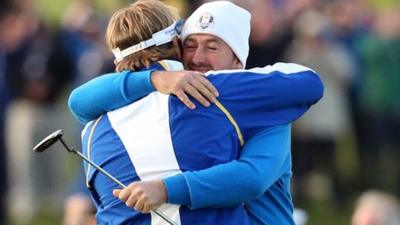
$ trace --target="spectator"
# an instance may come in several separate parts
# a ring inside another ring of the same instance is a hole
[[[104,39],[105,27],[107,21],[105,16],[100,16],[95,10],[92,1],[85,1],[75,0],[70,3],[64,12],[62,19],[60,37],[61,43],[66,52],[68,58],[72,63],[72,75],[74,79],[74,85],[78,85],[87,81],[94,77],[95,75],[113,71],[113,61],[112,56],[106,48]]]
[[[370,35],[366,36],[361,44],[361,57],[365,70],[364,77],[362,80],[360,96],[360,106],[363,114],[364,124],[365,135],[361,143],[361,171],[369,172],[362,175],[368,179],[365,185],[397,193],[400,191],[400,168],[396,160],[400,156],[399,152],[400,144],[400,102],[392,97],[400,95],[400,78],[399,74],[400,68],[400,30],[400,7],[378,12],[373,25],[373,29]]]
[[[317,196],[321,197],[340,201],[342,195],[338,177],[338,172],[335,161],[337,141],[346,136],[352,127],[350,118],[347,91],[348,86],[352,79],[354,65],[353,62],[345,50],[340,46],[334,43],[324,40],[321,35],[329,25],[327,17],[316,8],[303,13],[297,20],[294,25],[296,37],[288,49],[287,53],[287,60],[308,66],[320,72],[325,85],[325,92],[320,104],[311,109],[306,115],[294,123],[294,146],[293,146],[295,182],[298,188],[297,196],[299,200],[306,195],[307,186],[306,178],[313,172],[321,173],[333,182],[332,192],[327,188],[326,196]]]
[[[7,107],[8,103],[8,86],[5,77],[6,66],[5,53],[5,49],[3,37],[5,32],[7,32],[5,28],[5,21],[7,17],[7,10],[8,6],[4,3],[0,7],[0,224],[5,224],[5,218],[7,186],[7,175],[6,158],[5,140],[4,131],[5,111]]]
[[[352,216],[351,223],[353,225],[400,225],[400,205],[398,200],[396,197],[384,192],[370,190],[364,193],[358,198],[354,212]]]
[[[12,4],[3,18],[3,29],[2,42],[5,54],[5,78],[11,94],[11,100],[6,112],[6,138],[8,162],[9,180],[9,210],[12,218],[23,224],[28,223],[38,208],[37,199],[46,198],[51,202],[57,195],[57,188],[50,188],[60,183],[57,176],[51,176],[52,172],[60,171],[61,165],[56,157],[50,159],[51,155],[42,156],[48,160],[39,161],[34,160],[31,149],[36,141],[49,132],[49,124],[54,124],[58,118],[62,118],[55,107],[55,103],[65,84],[69,82],[70,66],[62,48],[49,30],[43,24],[39,18],[30,1],[17,1],[18,4]]]

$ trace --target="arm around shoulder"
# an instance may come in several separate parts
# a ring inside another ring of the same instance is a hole
[[[282,167],[290,151],[290,125],[283,125],[269,128],[255,136],[246,143],[239,159],[223,164],[218,165],[204,170],[191,172],[189,171],[177,176],[164,179],[164,183],[168,193],[168,202],[175,204],[187,204],[194,209],[208,207],[223,207],[236,205],[253,199],[265,192],[282,174]]]
[[[146,95],[154,91],[154,89],[151,83],[150,78],[151,71],[136,72],[124,71],[125,72],[106,74],[93,79],[73,90],[69,97],[68,104],[71,112],[77,120],[84,124],[107,112],[126,105],[133,102]]]

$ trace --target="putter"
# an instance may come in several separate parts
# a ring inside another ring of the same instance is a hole
[[[106,176],[121,187],[126,189],[126,185],[125,185],[109,173],[96,164],[80,152],[75,150],[73,147],[68,146],[65,142],[62,137],[63,135],[63,131],[61,130],[57,130],[45,138],[36,145],[33,149],[34,152],[38,152],[40,153],[46,150],[51,146],[59,140],[68,152],[76,154]],[[152,211],[166,221],[168,224],[173,225],[179,225],[159,210],[155,209],[156,210],[152,210]]]

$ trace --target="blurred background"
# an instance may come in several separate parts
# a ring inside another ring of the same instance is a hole
[[[293,125],[293,196],[299,223],[332,225],[351,224],[353,212],[361,218],[365,202],[369,202],[369,214],[382,210],[397,223],[389,224],[400,224],[398,198],[400,191],[400,57],[400,0],[235,0],[237,4],[252,12],[252,29],[248,67],[265,66],[279,61],[299,63],[311,67],[320,73],[325,85],[325,98]],[[59,145],[45,154],[35,154],[30,150],[41,139],[57,129],[63,129],[68,143],[80,150],[80,131],[83,127],[73,119],[67,108],[67,98],[72,89],[98,75],[113,71],[113,57],[105,45],[105,27],[113,11],[133,1],[69,0],[0,0],[0,224],[14,225],[95,224],[91,217],[93,211],[85,189],[80,159],[63,151]],[[165,2],[178,8],[182,17],[186,17],[204,1],[170,0]]]

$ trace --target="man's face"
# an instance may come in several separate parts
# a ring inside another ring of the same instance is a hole
[[[202,72],[206,72],[212,70],[237,69],[241,69],[242,65],[228,45],[223,41],[219,38],[215,36],[206,34],[194,34],[187,37],[183,43],[183,51],[182,58],[185,68],[189,70],[197,71]]]

